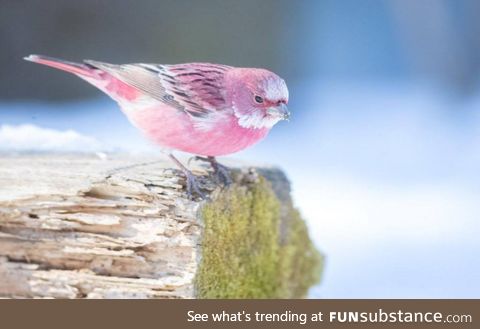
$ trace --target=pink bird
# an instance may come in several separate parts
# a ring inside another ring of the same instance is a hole
[[[227,168],[218,163],[214,157],[235,153],[252,145],[265,137],[273,126],[281,120],[290,118],[286,105],[288,101],[288,89],[283,79],[268,70],[255,68],[238,68],[224,65],[205,63],[191,63],[171,65],[151,64],[132,64],[116,65],[86,59],[83,63],[75,63],[38,55],[29,55],[26,60],[49,66],[72,73],[92,84],[115,100],[133,125],[139,129],[147,138],[169,151],[169,156],[185,175],[188,196],[192,197],[192,191],[204,198],[194,174],[170,153],[177,150],[194,154],[200,159],[209,162],[218,178],[226,184],[230,182]]]

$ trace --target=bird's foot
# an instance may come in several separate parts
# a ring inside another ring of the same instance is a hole
[[[230,169],[227,167],[215,161],[212,165],[213,168],[216,181],[219,182],[225,186],[227,186],[231,185],[233,181],[232,180],[230,173]]]
[[[193,173],[189,171],[184,171],[184,175],[186,176],[186,183],[187,197],[192,200],[194,199],[194,194],[196,194],[199,198],[203,200],[207,199],[207,196],[201,191],[199,182]]]
[[[219,163],[215,158],[216,157],[206,157],[196,156],[188,160],[197,160],[205,162],[208,162],[211,166],[213,170],[213,174],[216,182],[225,185],[223,186],[228,186],[232,184],[232,179],[229,170],[229,168]]]
[[[195,176],[191,171],[180,162],[177,158],[172,155],[174,154],[169,154],[169,156],[178,167],[182,171],[186,178],[186,184],[187,196],[190,200],[194,200],[194,194],[198,195],[202,200],[209,198],[201,191],[198,179]]]

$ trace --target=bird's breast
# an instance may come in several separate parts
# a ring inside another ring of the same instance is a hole
[[[207,156],[219,156],[234,153],[244,149],[252,145],[263,138],[268,134],[269,129],[265,128],[257,129],[245,128],[239,125],[236,117],[232,114],[228,114],[213,120],[207,124],[197,121],[184,112],[164,104],[161,103],[142,108],[124,107],[123,111],[128,117],[132,124],[142,131],[145,136],[160,146],[185,152]]]

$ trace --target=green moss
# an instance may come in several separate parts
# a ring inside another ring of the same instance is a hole
[[[318,281],[322,264],[322,258],[311,242],[305,224],[298,213],[290,204],[281,206],[267,181],[262,178],[258,182],[245,187],[236,185],[221,194],[203,208],[204,232],[202,244],[202,256],[196,279],[197,298],[299,298],[305,296],[309,287]]]

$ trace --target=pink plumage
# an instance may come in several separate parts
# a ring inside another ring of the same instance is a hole
[[[182,151],[208,157],[212,165],[216,164],[214,157],[234,153],[250,146],[265,137],[274,124],[290,115],[286,107],[288,100],[288,90],[284,81],[274,73],[263,69],[249,68],[236,68],[230,66],[206,63],[192,63],[172,65],[146,64],[133,64],[115,65],[96,61],[86,60],[82,64],[69,62],[44,56],[30,55],[26,60],[46,65],[70,72],[91,83],[114,99],[128,118],[145,136],[164,148]],[[181,166],[188,179],[191,174],[185,167]]]

